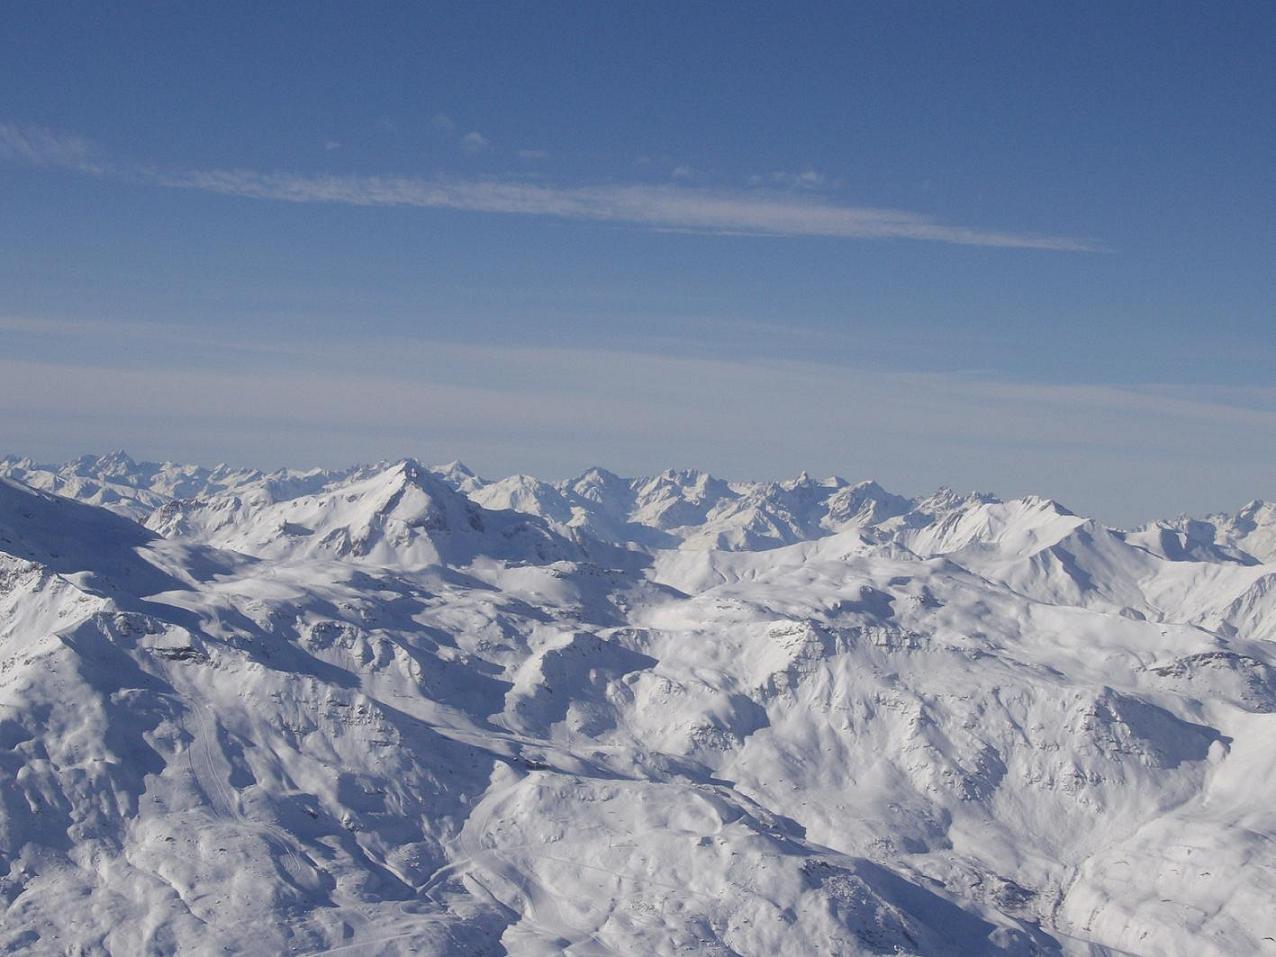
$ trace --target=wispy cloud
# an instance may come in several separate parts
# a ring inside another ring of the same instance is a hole
[[[78,136],[37,127],[0,124],[0,158],[14,160],[34,165],[59,167],[95,175],[105,174],[110,170],[101,160],[96,149],[90,141]]]
[[[473,154],[481,152],[487,149],[490,144],[488,139],[480,133],[476,131],[471,131],[460,138],[459,145],[462,151],[468,153]]]
[[[0,157],[35,165],[57,167],[85,174],[238,197],[291,202],[460,210],[485,213],[548,217],[668,230],[744,235],[917,240],[961,245],[1065,251],[1092,251],[1100,247],[1091,241],[1064,236],[1038,235],[944,223],[923,214],[900,210],[840,205],[807,196],[753,190],[748,192],[661,185],[553,186],[501,180],[305,174],[234,169],[166,169],[154,166],[105,161],[89,141],[47,130],[0,124]]]
[[[791,189],[818,190],[826,188],[832,184],[827,176],[813,169],[808,168],[797,172],[775,171],[770,174],[770,181],[776,185]],[[755,185],[763,182],[762,177],[754,177],[752,181]]]
[[[444,139],[450,142],[462,152],[472,155],[487,151],[490,147],[492,142],[487,137],[477,130],[461,133],[457,123],[452,117],[444,113],[438,113],[431,119],[431,125],[435,132]]]

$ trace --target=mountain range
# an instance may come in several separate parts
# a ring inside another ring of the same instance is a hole
[[[1276,504],[1253,502],[1235,512],[1114,530],[1048,499],[939,492],[917,499],[837,478],[741,483],[682,469],[630,480],[597,468],[560,483],[519,475],[489,482],[459,463],[430,468],[412,459],[336,470],[261,470],[136,462],[121,452],[49,466],[10,456],[0,473],[0,952],[66,954],[1065,954],[1276,954]]]

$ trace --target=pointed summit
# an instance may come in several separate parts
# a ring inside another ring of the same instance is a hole
[[[459,460],[454,460],[445,464],[431,467],[430,471],[439,477],[445,482],[462,493],[469,495],[488,484],[484,479]]]

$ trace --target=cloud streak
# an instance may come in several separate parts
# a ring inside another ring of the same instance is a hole
[[[438,209],[571,220],[662,230],[734,235],[925,241],[959,245],[1078,252],[1098,250],[1097,243],[1072,237],[1029,234],[944,223],[923,214],[899,210],[839,205],[812,197],[647,184],[582,186],[555,186],[502,180],[306,174],[235,169],[170,169],[108,160],[85,139],[44,129],[0,124],[0,158],[100,177],[243,198],[299,203]]]

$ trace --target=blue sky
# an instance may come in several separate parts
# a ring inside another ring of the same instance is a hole
[[[917,493],[939,484],[1047,494],[1113,522],[1276,497],[1276,190],[1276,8],[1261,4],[488,4],[60,4],[10,5],[0,43],[0,449],[50,459],[121,446],[140,456],[267,465],[333,463],[406,454],[556,478],[597,462],[626,473],[693,464],[738,478],[832,471]]]

